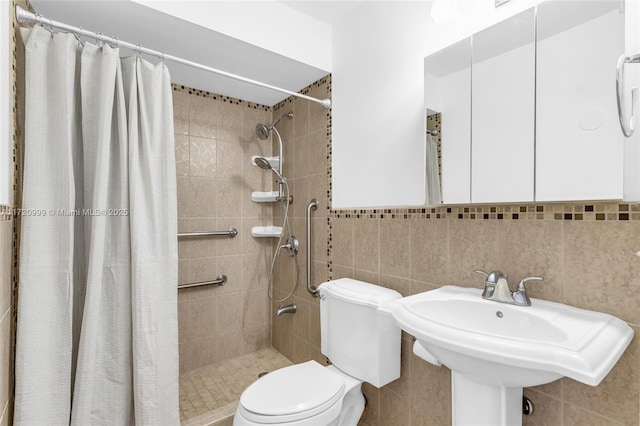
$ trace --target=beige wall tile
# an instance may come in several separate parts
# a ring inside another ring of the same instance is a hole
[[[189,103],[191,96],[187,93],[180,91],[173,91],[174,126],[174,133],[189,135]]]
[[[379,219],[356,219],[354,223],[354,268],[358,270],[364,270],[377,273],[379,270]]]
[[[478,269],[491,270],[500,269],[497,226],[496,221],[484,220],[452,220],[449,224],[449,251],[450,273],[448,283],[463,286],[481,288],[484,284],[484,279],[473,271]]]
[[[309,133],[309,112],[310,102],[303,99],[296,98],[293,102],[293,109],[294,117],[292,121],[294,132],[294,137],[297,138],[301,135],[305,135]]]
[[[293,357],[292,361],[295,363],[300,363],[305,362],[311,359],[311,352],[309,343],[301,338],[296,336],[294,340]]]
[[[216,180],[211,178],[195,177],[189,177],[189,216],[196,217],[215,217],[216,211],[216,193],[217,187]]]
[[[568,426],[578,425],[585,426],[617,426],[622,425],[625,423],[620,423],[609,418],[604,417],[583,408],[567,403],[563,403],[562,410],[563,425]],[[638,424],[636,421],[629,424]]]
[[[389,389],[399,396],[407,400],[407,403],[410,399],[411,385],[411,360],[413,343],[413,339],[409,338],[403,338],[401,345],[401,374],[400,378],[386,385],[385,388]]]
[[[379,282],[381,286],[395,290],[399,292],[403,296],[407,296],[412,294],[411,290],[412,284],[411,280],[385,275],[380,275],[380,280]]]
[[[378,425],[383,426],[383,424],[379,423],[380,411],[380,389],[376,388],[366,382],[362,384],[362,391],[367,401],[367,404],[362,415],[360,420],[363,424],[367,424],[373,426]]]
[[[220,340],[215,337],[208,337],[206,338],[200,339],[181,344],[179,348],[179,354],[180,372],[184,372],[209,364],[222,360],[215,350],[216,344]]]
[[[190,202],[189,177],[177,177],[177,211],[178,217],[185,217],[189,215]]]
[[[545,394],[528,389],[524,389],[523,395],[529,398],[534,403],[534,411],[531,415],[522,415],[522,426],[528,426],[532,425],[539,426],[556,426],[562,424],[562,403],[560,399],[552,398]]]
[[[215,257],[217,253],[217,239],[223,237],[182,237],[179,244],[185,248],[189,258],[208,258]],[[185,232],[200,232],[213,231],[217,230],[217,222],[215,218],[190,218],[186,220],[187,223]]]
[[[234,255],[232,256],[219,256],[216,258],[217,264],[217,270],[216,274],[225,274],[228,279],[227,283],[223,286],[217,288],[217,294],[220,295],[242,291],[244,284],[241,282],[242,278],[242,255]]]
[[[565,272],[564,303],[588,309],[609,313],[634,324],[640,324],[640,294],[637,290],[640,273],[640,258],[636,254],[640,248],[640,223],[607,222],[603,223],[593,222],[579,222],[564,223],[565,239],[564,244]]]
[[[224,179],[235,179],[240,180],[243,178],[242,174],[243,164],[242,166],[243,155],[242,146],[236,142],[230,142],[223,140],[218,140],[216,147],[216,167],[217,177]]]
[[[411,258],[411,278],[416,281],[426,282],[436,285],[442,285],[450,282],[451,278],[449,268],[449,245],[448,222],[444,221],[437,221],[416,219],[411,221],[411,228],[410,232],[411,240],[410,254]]]
[[[180,303],[179,310],[179,322],[181,323],[179,327],[180,339],[182,343],[200,339],[207,337],[212,337],[219,333],[218,321],[217,316],[218,305],[216,296],[215,297],[202,298],[189,300]]]
[[[380,281],[380,277],[379,273],[375,272],[371,272],[357,269],[354,269],[354,274],[353,278],[357,280],[377,285],[379,285]]]
[[[300,338],[308,342],[310,335],[310,304],[308,301],[298,297],[295,298],[295,303],[297,307],[297,311],[295,315],[293,315],[294,318],[293,331],[296,337]]]
[[[350,218],[337,218],[332,220],[332,254],[333,264],[353,268],[354,262],[354,248],[355,244],[354,239],[354,220]]]
[[[231,218],[240,217],[242,199],[241,201],[242,189],[240,181],[233,179],[218,179],[216,185],[217,185],[216,192],[217,197],[216,202],[216,216],[220,218]]]
[[[243,290],[260,290],[265,298],[268,281],[268,276],[270,267],[271,257],[271,253],[263,252],[265,253],[242,255],[242,278]]]
[[[212,139],[190,136],[189,157],[189,175],[193,177],[207,177],[212,178],[217,177],[217,141]]]
[[[410,403],[409,399],[403,397],[397,394],[388,387],[383,387],[380,391],[380,405],[379,424],[384,425],[406,425],[410,424],[410,413],[409,411]]]
[[[254,329],[263,324],[269,324],[271,315],[269,309],[271,305],[266,295],[266,289],[261,289],[259,290],[254,290],[246,293],[242,293],[244,302],[242,310],[242,318],[241,322],[243,329]]]
[[[189,152],[190,144],[188,135],[179,134],[175,133],[175,151],[176,171],[176,175],[180,176],[184,176],[189,175]]]
[[[209,257],[207,258],[194,258],[189,260],[190,274],[190,279],[194,282],[198,282],[212,280],[222,273],[222,267],[218,263],[218,259],[214,257]]]
[[[247,294],[246,292],[233,292],[235,293],[221,294],[216,298],[217,324],[221,332],[227,332],[234,331],[241,333],[243,325],[243,321],[245,301]]]
[[[500,259],[499,269],[508,274],[511,286],[515,289],[520,279],[530,276],[543,276],[545,280],[541,282],[530,282],[527,288],[529,296],[559,302],[563,301],[563,222],[529,221],[505,221],[498,224]]]
[[[189,96],[189,133],[191,136],[211,138],[215,138],[217,135],[216,112],[216,101],[212,99],[198,96]]]
[[[437,367],[411,354],[410,356],[411,370],[410,386],[411,390],[410,400],[411,422],[412,425],[434,426],[440,426],[451,425],[451,379],[450,370],[445,367]]]

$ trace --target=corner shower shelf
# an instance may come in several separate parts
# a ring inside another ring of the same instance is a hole
[[[271,191],[267,192],[253,191],[251,197],[252,201],[257,203],[276,202],[279,195],[278,191]]]
[[[277,226],[258,226],[252,228],[252,237],[257,238],[279,238],[282,232],[282,228]]]

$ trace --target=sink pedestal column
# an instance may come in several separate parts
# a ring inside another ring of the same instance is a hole
[[[472,381],[462,374],[452,371],[452,426],[522,426],[522,387],[507,387],[483,384]]]

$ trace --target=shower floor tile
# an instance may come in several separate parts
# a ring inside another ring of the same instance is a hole
[[[180,377],[180,413],[182,426],[200,426],[217,424],[226,425],[225,420],[235,413],[239,398],[244,389],[258,378],[257,375],[262,372],[272,371],[293,364],[289,360],[273,348],[267,348],[256,352],[220,362],[182,373]]]

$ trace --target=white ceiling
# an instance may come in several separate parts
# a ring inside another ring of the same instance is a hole
[[[37,12],[58,21],[93,31],[98,31],[110,36],[202,64],[293,91],[298,91],[327,74],[331,70],[323,70],[192,23],[132,1],[98,1],[92,0],[78,1],[32,0],[32,4]],[[171,62],[167,62],[174,83],[270,106],[289,96]],[[354,2],[338,2],[325,10],[317,1],[307,2],[298,1],[288,5],[306,13],[318,13],[317,19],[324,22],[334,15],[327,10],[335,9],[346,13],[351,6],[337,4]],[[198,7],[198,2],[188,2],[190,7]],[[148,58],[153,61],[158,59]]]
[[[289,1],[283,0],[282,3],[307,15],[330,25],[334,25],[354,11],[365,0],[338,1],[336,0],[327,1],[313,0],[301,0]]]

